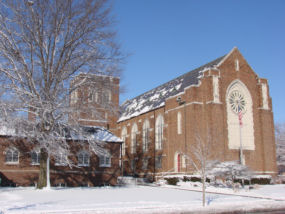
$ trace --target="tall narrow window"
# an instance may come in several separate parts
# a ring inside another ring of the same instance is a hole
[[[88,91],[88,102],[91,103],[93,102],[93,92],[91,88],[89,88]]]
[[[150,125],[148,120],[145,120],[143,126],[143,137],[142,135],[143,139],[143,152],[147,152],[148,151],[149,137],[149,131]]]
[[[182,125],[181,114],[179,111],[177,114],[177,132],[178,134],[182,134]]]
[[[89,166],[90,158],[89,153],[85,151],[80,151],[78,154],[78,166]]]
[[[15,164],[19,163],[19,153],[17,149],[13,147],[12,148],[8,148],[6,151],[5,163],[6,162],[8,164]]]
[[[142,170],[147,170],[148,168],[148,157],[144,157],[143,160],[142,166]]]
[[[162,156],[159,156],[155,157],[155,166],[157,169],[162,168]]]
[[[122,155],[124,156],[125,155],[126,145],[127,130],[128,129],[124,126],[121,133],[121,138],[123,142],[122,145]]]
[[[31,152],[31,165],[39,165],[40,163],[40,151],[39,150],[35,150]]]
[[[159,115],[156,119],[155,136],[156,141],[155,142],[155,148],[156,150],[160,150],[162,149],[163,139],[163,134],[164,120],[162,116],[163,115]]]
[[[103,104],[107,104],[111,102],[111,90],[107,89],[105,89],[102,94],[102,102]]]
[[[131,152],[133,155],[136,151],[137,141],[137,134],[138,130],[137,125],[135,122],[132,127],[131,138]]]

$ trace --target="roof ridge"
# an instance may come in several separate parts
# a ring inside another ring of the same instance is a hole
[[[211,64],[217,61],[223,60],[222,59],[226,56],[228,55],[226,54],[222,56],[217,58],[216,59],[209,62],[201,66],[199,66],[199,67],[187,72],[179,76],[164,83],[141,94],[136,96],[137,97],[134,97],[130,99],[125,100],[122,104],[121,107],[124,103],[125,104],[130,101],[142,96],[147,93],[159,88],[160,87],[161,87],[184,76],[191,74],[189,73],[194,73],[195,71],[200,70],[204,67],[206,67]]]

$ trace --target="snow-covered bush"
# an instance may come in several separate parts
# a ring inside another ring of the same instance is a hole
[[[222,162],[218,164],[215,165],[209,173],[211,175],[215,177],[220,177],[224,179],[233,181],[237,178],[246,179],[250,178],[252,174],[251,170],[246,166],[238,163],[238,161],[230,161],[226,162]]]

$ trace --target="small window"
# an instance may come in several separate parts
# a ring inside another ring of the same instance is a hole
[[[155,159],[155,167],[158,169],[162,168],[162,156],[157,156]]]
[[[84,151],[82,151],[78,153],[78,166],[89,166],[90,161],[90,157],[88,152]]]
[[[32,151],[31,154],[31,165],[40,165],[40,151]]]
[[[68,162],[67,160],[67,156],[61,153],[55,157],[55,165],[58,166],[66,166]]]
[[[6,152],[5,162],[8,164],[18,164],[19,162],[19,153],[17,149],[15,148],[9,148]]]
[[[110,155],[100,155],[99,158],[99,166],[102,167],[111,167],[111,159]]]

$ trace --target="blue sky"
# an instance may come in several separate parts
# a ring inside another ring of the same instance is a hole
[[[258,76],[269,79],[270,93],[273,100],[274,122],[285,122],[285,21],[285,0],[279,0],[196,0],[115,0],[114,5],[114,13],[117,21],[118,39],[121,43],[124,51],[131,54],[125,65],[121,83],[126,86],[126,92],[121,95],[120,102],[130,99],[197,67],[228,53],[236,45]]]

